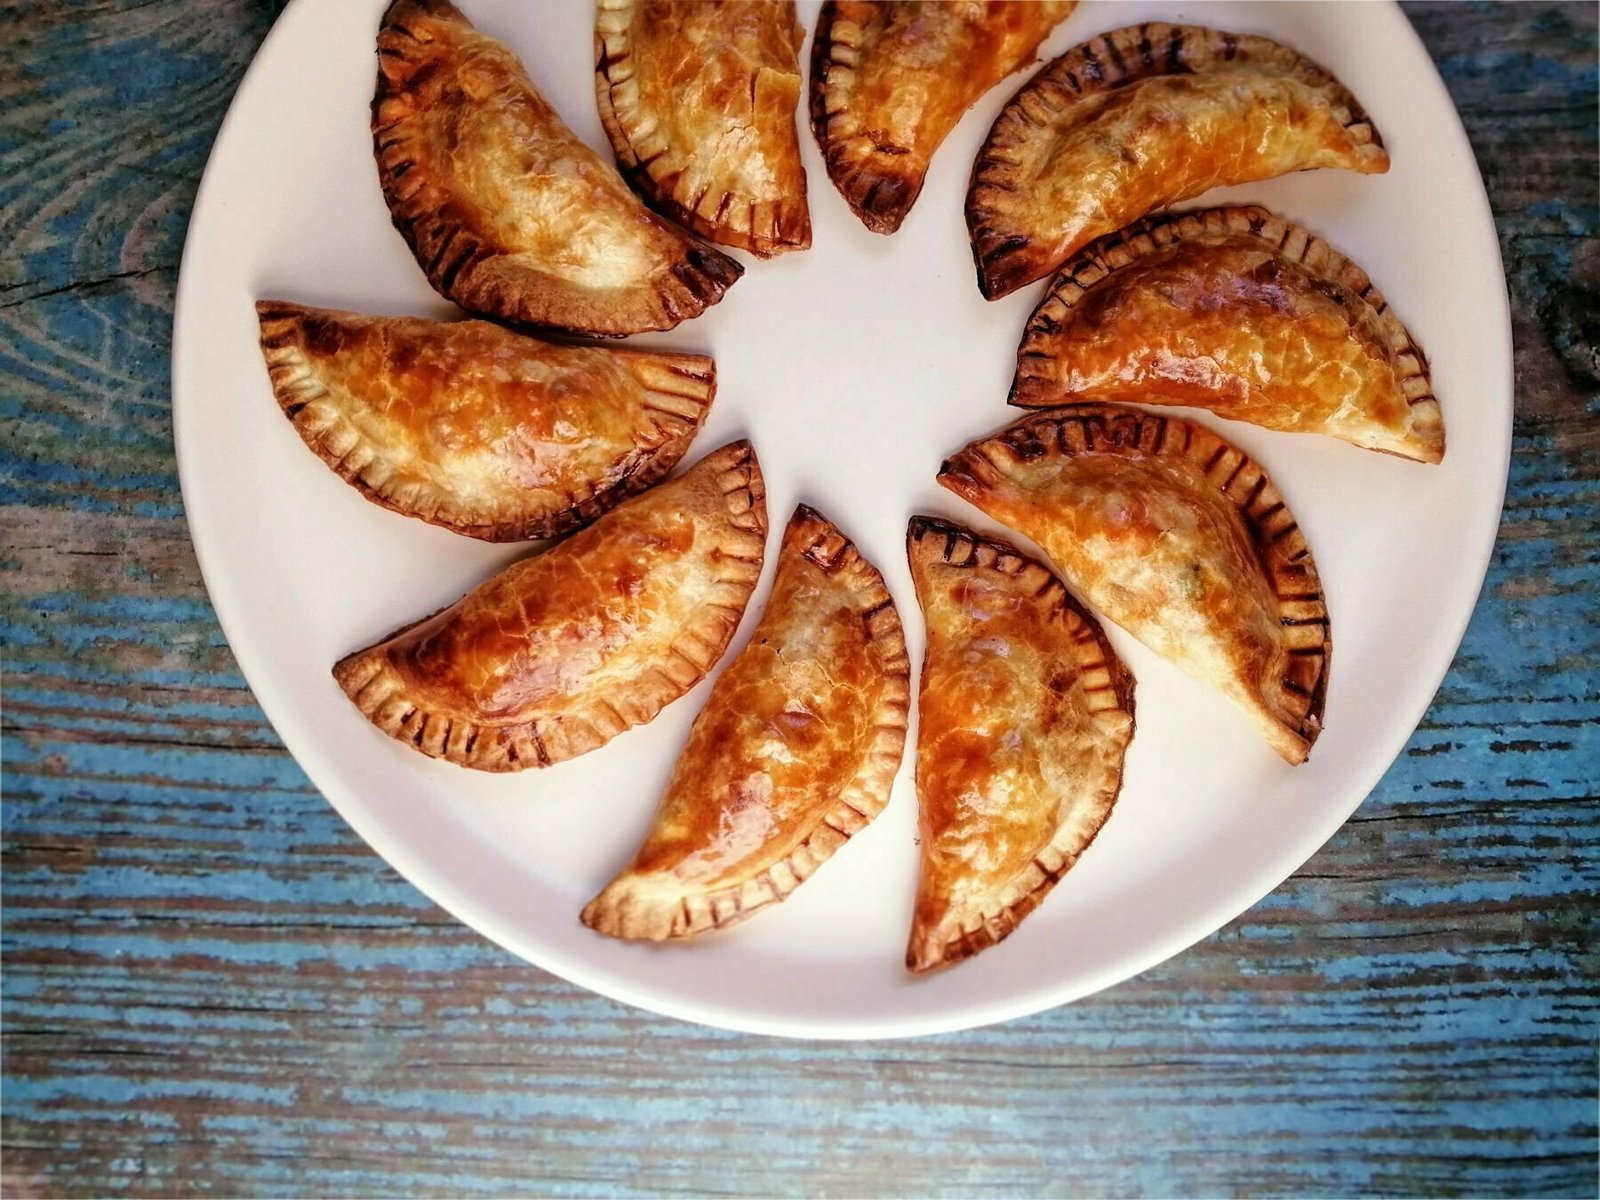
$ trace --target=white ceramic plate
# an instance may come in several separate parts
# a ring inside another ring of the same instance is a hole
[[[1139,724],[1119,805],[1091,852],[1012,938],[973,961],[929,978],[911,978],[901,966],[917,863],[910,749],[887,811],[787,902],[743,926],[690,944],[648,947],[606,941],[578,924],[577,910],[633,853],[709,683],[594,754],[547,770],[491,777],[429,760],[371,729],[333,683],[328,669],[343,654],[453,600],[524,550],[478,543],[370,505],[308,452],[274,402],[258,350],[253,300],[270,296],[376,313],[448,315],[388,220],[367,131],[381,2],[326,4],[298,0],[271,31],[233,103],[203,179],[184,253],[174,336],[174,413],[185,504],[211,597],[245,675],[287,746],[354,829],[417,886],[465,922],[547,970],[634,1005],[714,1025],[795,1036],[874,1037],[960,1029],[1044,1009],[1109,986],[1185,948],[1246,909],[1303,863],[1359,805],[1403,746],[1449,666],[1484,575],[1507,477],[1511,400],[1510,326],[1496,236],[1472,153],[1440,79],[1398,8],[1382,4],[1136,3],[1088,0],[1043,48],[1047,58],[1098,32],[1141,19],[1174,19],[1275,36],[1330,67],[1368,106],[1394,158],[1384,177],[1318,171],[1211,194],[1205,201],[1256,200],[1320,233],[1366,268],[1430,354],[1449,432],[1446,463],[1433,469],[1343,445],[1201,417],[1269,467],[1313,545],[1332,612],[1335,648],[1324,732],[1308,765],[1288,768],[1227,703],[1111,630],[1138,683]],[[907,516],[924,511],[994,528],[932,481],[945,454],[1020,415],[1004,404],[1017,338],[1043,283],[990,305],[975,287],[961,204],[976,148],[1022,74],[981,100],[939,152],[917,207],[891,239],[866,232],[828,183],[810,133],[804,130],[815,249],[751,265],[721,305],[672,333],[633,341],[714,353],[720,394],[690,459],[743,434],[753,438],[765,471],[775,532],[802,498],[834,518],[882,570],[903,611],[915,671],[924,639],[902,546]],[[592,6],[582,0],[464,0],[473,21],[510,44],[574,131],[605,152],[592,86]],[[770,562],[735,648],[764,605]],[[818,4],[801,0],[801,19],[811,29]]]

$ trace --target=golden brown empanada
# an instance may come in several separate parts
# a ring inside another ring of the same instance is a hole
[[[796,19],[793,0],[597,0],[596,81],[600,115],[624,176],[653,208],[708,239],[765,257],[811,246],[811,229],[795,119],[801,86],[798,52],[804,34]]]
[[[379,73],[371,120],[380,179],[394,221],[437,291],[469,310],[502,319],[586,334],[612,336],[670,328],[717,302],[743,271],[735,261],[664,223],[645,208],[614,171],[567,129],[506,46],[478,32],[448,0],[393,0],[378,35]]]
[[[705,356],[554,345],[480,321],[441,322],[412,318],[373,317],[276,301],[257,302],[262,346],[276,398],[308,446],[367,498],[394,511],[486,540],[505,541],[551,537],[579,527],[665,476],[683,455],[705,418],[715,390],[715,364]]]
[[[1053,28],[1076,8],[1076,0],[832,0],[823,4],[812,51],[810,103],[812,125],[833,183],[859,218],[872,231],[889,235],[897,230],[917,198],[933,155],[969,107],[997,83],[1027,63]]]
[[[750,443],[739,441],[709,454],[681,476],[625,502],[550,550],[517,562],[455,603],[344,659],[334,669],[335,679],[377,728],[431,756],[481,770],[508,771],[557,763],[597,748],[628,728],[648,721],[691,687],[717,662],[734,632],[761,571],[766,525],[763,480]]]
[[[1068,261],[1027,323],[1009,400],[1020,407],[1045,407],[1094,399],[1198,406],[1230,418],[1280,430],[1324,433],[1360,446],[1426,462],[1441,461],[1444,443],[1442,418],[1423,353],[1362,270],[1319,238],[1258,206],[1157,214],[1096,241]]]
[[[1275,749],[1292,764],[1303,761],[1321,729],[1330,647],[1329,619],[1312,553],[1284,500],[1262,469],[1241,452],[1197,424],[1114,405],[1095,405],[1038,413],[970,445],[943,464],[938,482],[1036,543],[1089,604],[1189,674],[1218,688],[1243,708]]]
[[[749,643],[719,676],[682,752],[650,833],[631,864],[582,910],[584,924],[613,937],[657,940],[688,937],[731,924],[783,899],[884,808],[902,755],[909,697],[908,664],[899,615],[879,573],[829,521],[802,504],[785,530],[772,597]]]
[[[916,777],[920,806],[921,873],[906,963],[918,972],[960,961],[1003,940],[1035,908],[1078,859],[1105,823],[1121,789],[1124,756],[1134,731],[1133,681],[1101,630],[1047,569],[1012,546],[934,518],[916,517],[910,522],[907,551],[928,630],[920,687]]]
[[[1319,65],[1273,40],[1192,26],[1149,23],[1110,31],[1070,50],[1026,82],[998,117],[976,161],[967,199],[967,217],[981,291],[993,300],[1049,273],[1082,246],[1152,211],[1220,186],[1245,183],[1312,168],[1339,167],[1363,173],[1383,173],[1390,161],[1374,126],[1351,93]]]

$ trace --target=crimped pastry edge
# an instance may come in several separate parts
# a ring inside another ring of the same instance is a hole
[[[1093,454],[1175,456],[1197,465],[1204,478],[1237,509],[1259,552],[1279,608],[1291,670],[1300,670],[1308,682],[1291,675],[1281,682],[1288,693],[1304,699],[1303,710],[1290,727],[1260,704],[1241,705],[1273,748],[1290,763],[1304,762],[1321,731],[1331,651],[1331,628],[1324,595],[1310,547],[1280,492],[1259,464],[1215,433],[1194,422],[1118,404],[1094,404],[1038,411],[970,444],[943,463],[937,482],[979,507],[1003,474],[990,456],[998,450],[1025,462],[1049,455]]]
[[[909,664],[900,617],[880,572],[833,523],[812,507],[801,503],[786,528],[780,551],[780,568],[805,561],[829,575],[848,574],[859,601],[858,610],[887,681],[873,712],[874,737],[855,776],[818,816],[811,829],[788,854],[740,885],[687,893],[669,878],[624,870],[583,908],[580,920],[595,931],[614,938],[673,942],[734,925],[788,896],[884,809],[903,756],[910,702]]]
[[[1188,239],[1246,236],[1322,280],[1340,287],[1373,313],[1396,363],[1395,381],[1411,412],[1416,454],[1379,451],[1430,463],[1442,461],[1445,441],[1441,408],[1432,388],[1431,372],[1425,353],[1362,268],[1310,230],[1259,205],[1232,205],[1161,212],[1140,219],[1085,246],[1062,265],[1026,324],[1008,402],[1017,408],[1049,408],[1081,402],[1051,387],[1049,373],[1031,364],[1054,360],[1053,341],[1084,294],[1147,257]]]
[[[300,324],[308,315],[355,323],[387,320],[350,312],[320,309],[287,301],[265,300],[256,302],[262,351],[276,400],[309,449],[368,500],[390,511],[485,541],[500,542],[542,539],[564,535],[588,524],[624,500],[661,481],[680,460],[702,427],[716,393],[715,361],[702,355],[617,349],[605,351],[627,361],[648,399],[646,406],[677,432],[641,449],[627,473],[608,486],[571,492],[565,507],[538,514],[507,510],[491,514],[467,512],[443,496],[429,507],[419,503],[419,484],[406,485],[375,467],[378,459],[345,413],[336,410],[304,347]],[[687,405],[695,410],[692,418],[665,405]],[[652,366],[672,377],[672,387],[658,378]]]
[[[479,236],[456,208],[449,193],[429,178],[409,117],[411,84],[432,72],[425,51],[434,39],[421,37],[409,23],[422,16],[470,32],[476,27],[447,0],[392,0],[378,33],[379,68],[372,106],[371,126],[381,187],[393,221],[435,290],[469,311],[507,321],[581,335],[611,337],[670,329],[716,303],[744,271],[735,260],[663,223],[661,227],[680,244],[678,260],[634,287],[599,292],[571,285],[510,261],[507,251]],[[537,91],[524,70],[523,83]]]
[[[703,471],[709,480],[696,486],[717,491],[726,528],[748,555],[724,551],[717,556],[727,574],[722,580],[743,594],[735,615],[715,618],[716,629],[705,639],[712,649],[699,662],[680,652],[665,664],[656,663],[634,683],[638,692],[622,698],[629,711],[623,712],[612,698],[602,697],[588,709],[548,722],[532,720],[496,725],[438,709],[430,710],[407,696],[406,682],[386,657],[385,647],[437,613],[412,622],[375,643],[340,660],[333,669],[334,678],[363,715],[382,732],[426,754],[472,769],[498,773],[554,765],[597,748],[627,729],[653,719],[660,710],[692,688],[721,658],[738,625],[759,577],[766,532],[765,488],[751,443],[741,440],[709,453],[679,478]]]
[[[1069,627],[1071,646],[1083,672],[1103,668],[1109,677],[1106,686],[1085,691],[1109,691],[1113,701],[1094,712],[1124,714],[1127,719],[1121,749],[1124,760],[1136,728],[1135,680],[1113,648],[1101,625],[1049,567],[1009,542],[934,516],[913,516],[907,530],[908,555],[914,558],[923,539],[944,538],[945,545],[938,560],[953,566],[992,571],[1033,584],[1027,590],[1041,607],[1061,611]],[[906,948],[906,969],[919,974],[956,964],[1004,941],[1043,900],[1097,838],[1120,795],[1124,772],[1120,760],[1111,803],[1089,840],[1075,850],[1064,844],[1061,830],[1037,853],[1024,873],[1012,882],[1004,902],[977,915],[976,923],[945,921],[926,929],[914,922]]]
[[[760,202],[725,191],[712,209],[713,217],[702,216],[708,192],[690,200],[680,194],[681,176],[689,164],[686,156],[671,149],[641,156],[634,144],[633,126],[624,114],[640,102],[635,73],[637,65],[622,67],[638,57],[631,35],[640,0],[598,0],[595,39],[595,78],[597,103],[601,121],[616,157],[618,168],[631,187],[657,212],[709,241],[747,251],[763,259],[811,247],[812,234],[803,166],[801,193],[775,202]],[[767,233],[758,232],[762,210],[771,210]],[[793,0],[785,0],[793,23]],[[797,52],[795,70],[798,77],[800,69]]]
[[[1033,240],[994,223],[1003,216],[1004,200],[1015,192],[1023,149],[1045,130],[1036,113],[1062,111],[1081,98],[1165,74],[1202,72],[1217,62],[1256,61],[1276,65],[1329,92],[1334,115],[1351,135],[1355,170],[1376,174],[1388,169],[1388,156],[1376,126],[1348,88],[1316,61],[1273,39],[1257,35],[1236,34],[1195,25],[1149,22],[1110,30],[1067,50],[1021,85],[996,118],[975,160],[964,207],[980,290],[986,299],[996,300],[1050,272],[1014,260]]]

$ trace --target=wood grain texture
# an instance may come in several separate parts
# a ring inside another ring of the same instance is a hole
[[[1597,894],[1600,890],[1600,421],[1600,187],[1596,180],[1596,7],[1585,3],[1407,5],[1459,104],[1491,192],[1511,284],[1517,348],[1516,436],[1508,503],[1486,589],[1456,664],[1406,752],[1351,822],[1303,870],[1243,918],[1157,970],[1090,1000],[987,1030],[907,1042],[809,1046],[719,1032],[652,1017],[584,993],[510,957],[432,906],[364,847],[305,780],[258,711],[216,627],[186,538],[172,457],[167,365],[175,268],[195,185],[228,99],[279,5],[269,0],[10,0],[0,18],[0,576],[4,657],[4,1190],[8,1195],[847,1194],[1343,1193],[1589,1195],[1596,1193]]]

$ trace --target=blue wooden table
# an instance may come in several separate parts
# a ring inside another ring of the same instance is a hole
[[[273,0],[4,0],[0,19],[0,522],[4,652],[4,1193],[13,1196],[137,1194],[905,1194],[1352,1193],[1595,1194],[1600,752],[1600,200],[1596,156],[1596,6],[1585,3],[1407,5],[1464,114],[1497,215],[1515,314],[1517,409],[1509,498],[1485,592],[1454,668],[1403,756],[1343,831],[1297,875],[1241,920],[1154,971],[1090,1000],[992,1029],[909,1042],[799,1045],[677,1024],[597,998],[510,957],[427,902],[348,831],[279,745],[236,669],[207,602],[186,534],[171,445],[168,357],[175,270],[195,187],[226,103],[279,5]]]

